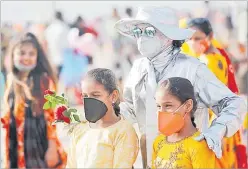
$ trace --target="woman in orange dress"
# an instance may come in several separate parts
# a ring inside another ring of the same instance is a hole
[[[56,127],[51,125],[51,123],[54,119],[54,114],[52,110],[46,111],[43,110],[44,99],[43,96],[46,89],[55,90],[55,78],[52,72],[52,69],[36,37],[32,33],[28,33],[17,39],[17,40],[10,49],[11,63],[11,72],[9,72],[7,79],[7,87],[5,93],[5,109],[4,114],[1,120],[2,125],[6,132],[5,139],[5,168],[64,168],[66,163],[66,155],[56,135]]]
[[[221,82],[228,86],[231,91],[238,94],[238,88],[235,79],[232,65],[230,60],[227,54],[216,41],[213,37],[213,31],[210,22],[205,18],[196,18],[191,20],[187,23],[187,27],[197,30],[191,39],[191,40],[183,45],[183,51],[189,55],[198,58],[201,62],[205,63],[208,67],[216,76]],[[239,130],[235,135],[229,138],[224,138],[223,149],[223,156],[221,161],[220,159],[220,165],[224,168],[242,168],[247,165],[247,160],[241,157],[246,156],[244,151],[240,152],[239,146],[244,146],[241,143],[241,133]],[[214,114],[211,110],[210,112],[210,122],[212,122],[216,116]]]

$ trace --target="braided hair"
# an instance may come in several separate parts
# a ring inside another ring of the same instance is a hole
[[[160,87],[164,88],[172,95],[178,98],[181,103],[183,103],[190,99],[194,100],[193,101],[193,107],[191,111],[191,120],[194,127],[196,127],[196,125],[194,121],[194,112],[196,111],[197,107],[197,102],[195,97],[194,90],[193,86],[189,80],[184,78],[178,77],[173,77],[171,78],[170,78],[161,83]]]

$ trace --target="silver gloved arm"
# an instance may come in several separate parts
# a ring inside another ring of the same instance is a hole
[[[234,135],[239,129],[245,116],[246,108],[247,107],[245,101],[240,97],[230,91],[223,83],[219,81],[216,77],[206,66],[207,65],[201,64],[197,70],[196,76],[195,87],[196,91],[199,95],[200,99],[211,109],[215,110],[214,112],[218,117],[213,121],[211,126],[206,132],[201,134],[196,140],[206,139],[209,148],[213,150],[218,158],[221,158],[222,155],[221,144],[223,137],[230,137]]]

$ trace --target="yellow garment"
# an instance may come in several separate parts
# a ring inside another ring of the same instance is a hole
[[[216,76],[220,81],[226,85],[228,81],[228,68],[227,63],[225,57],[218,53],[210,53],[206,55],[201,55],[199,58],[199,60],[205,63],[208,67]]]
[[[200,132],[196,132],[195,134],[182,140],[175,143],[169,143],[166,139],[167,137],[161,134],[155,140],[153,146],[153,155],[152,168],[165,168],[169,169],[174,168],[188,168],[186,169],[193,168],[218,168],[217,162],[218,160],[215,155],[214,152],[209,149],[205,140],[199,142],[194,140],[195,137],[199,136]]]
[[[235,133],[232,137],[228,138],[224,137],[222,141],[222,157],[219,161],[219,166],[222,168],[237,168],[237,159],[235,149],[235,145],[237,145],[241,143],[239,132]],[[210,117],[209,125],[211,125],[211,124],[216,117],[216,116],[213,112],[213,111],[209,109],[209,113]]]
[[[216,48],[223,48],[224,45],[220,43],[220,42],[213,38],[211,41],[212,45]]]
[[[100,129],[94,129],[89,127],[89,123],[82,123],[77,126],[73,129],[70,147],[68,153],[67,168],[131,168],[136,160],[138,154],[139,148],[138,138],[134,128],[131,124],[122,118],[119,122],[109,127]]]
[[[245,119],[244,120],[244,124],[243,122],[244,129],[248,130],[248,114],[247,112]]]

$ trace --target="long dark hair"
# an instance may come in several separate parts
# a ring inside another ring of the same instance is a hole
[[[160,89],[161,87],[167,90],[171,95],[172,95],[178,98],[178,99],[182,104],[188,100],[191,99],[193,100],[193,107],[191,111],[191,120],[194,127],[196,127],[196,125],[194,121],[194,112],[196,111],[197,107],[197,102],[195,97],[194,90],[193,86],[189,80],[184,78],[178,77],[173,77],[166,80],[160,84]]]
[[[111,70],[103,68],[98,68],[88,71],[86,77],[88,77],[92,79],[100,84],[102,84],[106,90],[110,95],[114,90],[118,90],[118,87],[116,78],[114,74]],[[116,115],[119,116],[120,114],[120,109],[119,105],[120,103],[120,98],[118,98],[116,102],[113,105],[114,110]]]
[[[42,80],[45,76],[50,78],[55,84],[57,81],[49,62],[38,40],[34,34],[30,33],[26,33],[18,37],[12,41],[9,50],[9,56],[11,57],[10,64],[10,69],[8,73],[10,73],[11,77],[9,80],[11,84],[6,91],[5,95],[5,99],[8,103],[8,97],[12,92],[15,96],[16,100],[21,99],[26,100],[24,99],[32,100],[35,102],[39,102],[43,97],[42,88],[41,84]],[[14,62],[14,52],[16,48],[24,44],[32,44],[33,46],[37,51],[37,64],[35,68],[29,73],[28,78],[28,84],[26,84],[20,80],[20,71],[15,67]]]

